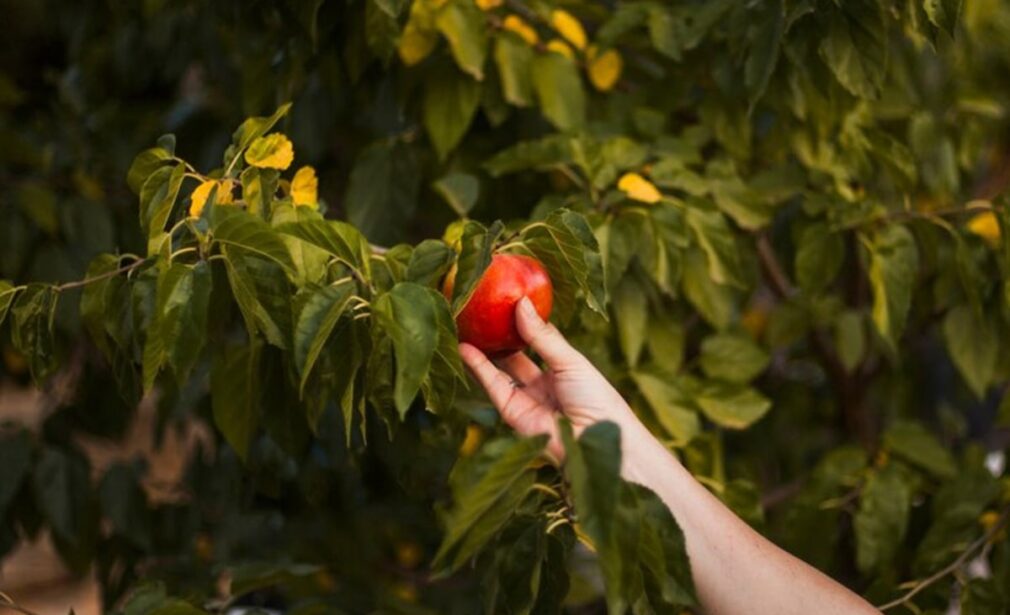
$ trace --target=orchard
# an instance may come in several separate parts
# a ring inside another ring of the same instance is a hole
[[[622,479],[619,428],[608,422],[577,433],[563,420],[564,463],[547,454],[547,437],[519,435],[506,425],[460,359],[461,340],[497,358],[524,347],[512,315],[524,295],[608,378],[647,427],[707,489],[758,532],[889,613],[1010,614],[1010,94],[1010,4],[1002,0],[194,0],[129,2],[42,0],[0,3],[7,24],[0,68],[0,390],[38,389],[45,406],[37,423],[0,423],[0,558],[47,535],[69,571],[96,577],[107,613],[165,615],[234,612],[460,614],[702,613],[680,523],[652,490]],[[141,456],[98,466],[82,443],[126,444],[143,407],[153,409],[153,439],[199,427],[208,434],[188,454],[177,484],[153,486],[151,461]],[[0,576],[0,610],[28,612]]]

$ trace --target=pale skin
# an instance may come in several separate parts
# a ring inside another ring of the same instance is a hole
[[[557,460],[565,459],[556,419],[564,415],[571,423],[576,435],[598,421],[614,421],[621,429],[623,478],[653,490],[671,510],[684,532],[699,600],[708,615],[810,615],[852,615],[878,613],[870,604],[837,582],[773,544],[743,522],[701,484],[680,463],[639,421],[622,397],[583,355],[573,348],[554,326],[542,320],[525,297],[516,307],[516,323],[521,336],[547,367],[543,370],[525,353],[516,353],[493,364],[478,348],[461,343],[460,354],[506,422],[521,435],[550,434],[549,454]]]

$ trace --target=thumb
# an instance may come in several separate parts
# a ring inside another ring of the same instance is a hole
[[[557,372],[583,366],[587,360],[570,345],[557,328],[543,320],[537,312],[528,297],[523,297],[518,303],[516,309],[516,323],[519,334],[523,339],[537,354],[541,356],[551,370]]]

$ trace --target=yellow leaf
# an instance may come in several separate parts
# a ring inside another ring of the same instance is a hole
[[[408,66],[413,66],[424,60],[434,49],[438,41],[437,33],[433,30],[423,30],[415,22],[411,21],[406,25],[399,41],[397,50],[403,63]]]
[[[310,166],[303,166],[296,173],[291,182],[290,192],[295,206],[315,206],[318,202],[318,180],[314,168]]]
[[[967,224],[968,230],[982,238],[987,243],[993,247],[998,247],[1001,237],[1001,232],[999,224],[995,214],[991,211],[986,211],[972,217]]]
[[[264,137],[260,137],[252,142],[245,154],[245,161],[252,166],[262,168],[272,168],[285,171],[291,164],[294,156],[293,146],[290,140],[284,135],[280,133],[274,133]]]
[[[476,5],[481,9],[486,11],[491,10],[500,6],[503,4],[504,0],[475,0]]]
[[[599,54],[596,46],[590,46],[587,51],[588,65],[587,70],[591,82],[597,90],[604,92],[611,90],[620,78],[623,68],[623,60],[619,52],[613,49],[609,49]]]
[[[546,46],[547,50],[556,53],[560,54],[572,60],[576,59],[570,46],[563,41],[555,38],[548,42]]]
[[[556,31],[578,49],[585,49],[587,41],[585,32],[580,22],[571,14],[563,10],[554,10],[550,16],[551,24]]]
[[[536,30],[524,20],[520,17],[516,15],[508,15],[504,20],[502,25],[503,29],[516,33],[520,37],[530,45],[534,46],[540,41]]]
[[[472,424],[467,427],[465,438],[459,449],[459,455],[462,457],[468,457],[473,455],[478,449],[483,440],[483,433],[480,427]]]
[[[627,173],[622,176],[618,182],[618,189],[625,193],[631,199],[642,202],[652,204],[659,202],[662,196],[656,186],[637,173]]]
[[[191,217],[200,217],[212,190],[216,186],[218,187],[215,198],[215,203],[219,205],[227,205],[233,203],[233,199],[230,180],[208,180],[201,183],[191,194],[191,205],[189,211]]]

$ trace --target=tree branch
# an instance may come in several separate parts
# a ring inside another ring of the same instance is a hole
[[[131,271],[148,262],[148,259],[139,259],[132,263],[121,267],[115,270],[104,273],[90,278],[86,278],[82,280],[56,285],[53,287],[56,292],[61,292],[82,287],[92,283],[120,275]]]
[[[962,554],[949,565],[926,578],[916,583],[914,587],[901,597],[878,607],[882,612],[906,603],[919,593],[960,568],[981,548],[991,541],[1010,519],[1010,507],[1006,507],[1002,512],[996,523],[984,534],[972,543],[968,547]]]

